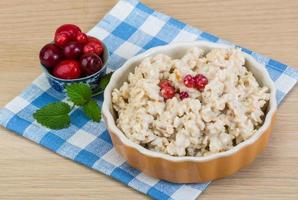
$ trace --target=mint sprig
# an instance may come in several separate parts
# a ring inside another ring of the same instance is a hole
[[[48,128],[57,130],[70,127],[70,118],[69,114],[75,106],[79,106],[83,108],[82,109],[85,115],[95,122],[100,122],[101,118],[101,111],[99,106],[96,101],[92,97],[92,93],[91,89],[88,84],[80,83],[75,83],[66,87],[66,92],[70,102],[73,104],[71,105],[64,102],[59,102],[51,103],[37,110],[33,115],[34,119],[36,119],[38,123]],[[101,94],[109,82],[112,73],[106,75],[102,78],[99,83],[100,92]]]
[[[108,84],[113,73],[114,72],[111,72],[107,74],[101,78],[99,84],[99,88],[100,92],[103,92],[105,88]]]
[[[101,120],[101,113],[100,109],[95,100],[91,99],[88,103],[83,106],[83,110],[86,115],[93,120],[93,121],[98,122]]]
[[[71,112],[71,108],[67,103],[61,102],[56,102],[58,103],[53,103],[49,104],[38,110],[33,114],[33,116],[37,121],[39,123],[48,128],[56,130],[65,128],[69,127],[70,123],[70,119],[69,114]]]
[[[89,102],[91,100],[92,94],[91,88],[86,84],[72,84],[66,87],[67,94],[69,98],[74,104],[74,105],[79,106],[83,106]]]

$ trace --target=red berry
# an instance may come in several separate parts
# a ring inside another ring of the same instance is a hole
[[[80,77],[81,76],[81,72],[78,61],[73,60],[65,60],[61,62],[53,69],[53,72],[52,72],[55,77],[63,79],[75,79]]]
[[[63,47],[64,46],[70,41],[71,41],[71,39],[69,35],[70,34],[68,34],[65,32],[60,32],[62,33],[55,34],[54,40],[55,44],[59,46],[59,47]]]
[[[207,85],[208,84],[208,80],[203,74],[199,74],[194,77],[194,78],[196,82],[201,82],[203,84]]]
[[[101,69],[103,65],[103,63],[100,57],[97,55],[93,53],[89,53],[91,54],[86,54],[81,57],[80,61],[82,73],[86,76],[91,75],[95,73]]]
[[[45,67],[49,69],[54,67],[55,66],[62,60],[63,56],[63,54],[59,47],[53,44],[46,44],[40,51],[39,56],[41,64],[45,66]]]
[[[80,28],[75,25],[71,24],[65,24],[61,26],[56,30],[54,38],[55,44],[61,47],[65,46],[68,42],[73,41],[75,39],[76,39],[77,34],[81,32]]]
[[[64,48],[64,54],[66,58],[70,59],[74,59],[79,57],[83,52],[83,45],[77,42],[69,42]]]
[[[175,96],[175,88],[172,86],[170,81],[166,80],[162,80],[159,85],[161,89],[160,91],[162,96],[162,98],[163,96],[165,100],[170,99]]]
[[[208,83],[208,79],[203,75],[201,74],[199,74],[194,77],[195,81],[195,86],[198,90],[203,91],[205,87]]]
[[[161,89],[161,94],[164,98],[166,100],[173,98],[175,95],[175,89],[172,87],[165,87]]]
[[[84,44],[88,42],[88,38],[86,34],[81,32],[79,32],[76,37],[76,41],[82,44]]]
[[[188,74],[188,75],[185,76],[183,80],[185,86],[191,88],[195,87],[195,81],[193,77],[194,76],[192,76]]]
[[[160,88],[162,88],[166,87],[171,86],[171,82],[168,80],[161,80],[159,84]]]
[[[63,24],[65,25],[60,25],[62,26],[58,27],[55,33],[55,35],[56,35],[63,32],[67,33],[70,36],[71,40],[72,40],[76,38],[77,34],[81,32],[81,29],[77,26],[73,24]]]
[[[187,92],[183,91],[179,93],[179,96],[181,100],[182,100],[189,97],[189,94]]]
[[[94,53],[100,56],[102,54],[103,50],[103,45],[101,41],[93,37],[89,36],[88,37],[88,41],[85,45],[84,48],[84,52],[85,54],[90,53]]]

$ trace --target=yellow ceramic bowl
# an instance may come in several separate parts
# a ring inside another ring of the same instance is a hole
[[[179,58],[186,53],[189,48],[196,46],[208,51],[213,48],[229,48],[230,46],[201,41],[195,42],[179,43],[153,48],[141,54],[130,59],[119,69],[114,73],[104,93],[104,101],[102,109],[103,114],[106,125],[112,139],[114,145],[117,150],[127,161],[130,165],[151,176],[173,182],[180,183],[193,183],[209,181],[230,175],[251,163],[261,151],[265,148],[272,129],[274,116],[277,108],[277,104],[275,96],[276,92],[274,84],[264,66],[259,63],[251,56],[244,53],[247,67],[254,75],[261,85],[265,85],[270,88],[271,95],[264,123],[254,135],[245,141],[227,151],[202,157],[175,157],[162,153],[152,151],[130,141],[116,125],[115,121],[116,113],[112,107],[111,96],[112,90],[121,86],[123,82],[127,80],[128,72],[133,72],[135,67],[146,57],[155,55],[159,53],[166,54],[174,58]]]

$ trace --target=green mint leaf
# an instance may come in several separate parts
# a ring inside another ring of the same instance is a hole
[[[104,91],[104,90],[108,84],[113,73],[114,72],[111,72],[107,74],[102,77],[99,82],[99,91],[100,91],[99,93]]]
[[[101,119],[101,112],[99,107],[95,100],[91,99],[88,103],[83,106],[83,110],[86,115],[91,119],[96,122],[99,122]]]
[[[90,101],[92,94],[91,88],[86,84],[80,83],[74,83],[76,84],[72,84],[66,87],[67,94],[70,99],[74,104],[78,106],[82,106],[86,104]]]
[[[52,103],[47,105],[36,111],[33,115],[34,119],[36,119],[38,123],[48,128],[56,130],[66,128],[70,126],[70,118],[68,114],[69,114],[71,110],[70,106],[66,103],[62,102],[58,102],[56,103]]]

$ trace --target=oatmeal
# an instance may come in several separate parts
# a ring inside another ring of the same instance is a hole
[[[214,49],[206,54],[201,48],[193,47],[180,59],[174,59],[166,55],[161,54],[144,59],[135,69],[134,73],[130,73],[127,81],[118,89],[114,89],[112,93],[112,100],[113,106],[119,116],[116,121],[117,125],[130,140],[148,149],[176,156],[203,156],[228,150],[252,136],[262,124],[264,119],[264,111],[270,96],[269,89],[259,85],[252,73],[245,66],[245,59],[240,49]]]

